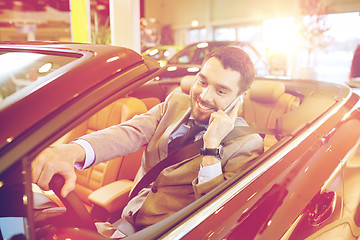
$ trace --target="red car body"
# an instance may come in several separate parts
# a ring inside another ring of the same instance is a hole
[[[325,119],[319,119],[315,126],[310,126],[305,130],[306,134],[293,139],[280,150],[273,152],[267,152],[267,160],[246,175],[241,177],[231,185],[224,192],[220,193],[209,203],[178,227],[178,235],[185,231],[183,239],[209,238],[214,239],[357,239],[359,235],[360,220],[359,191],[357,184],[359,180],[359,162],[360,124],[359,120],[360,114],[358,109],[354,110],[358,104],[358,95],[347,96],[342,105],[332,110],[332,114]]]
[[[359,169],[358,147],[360,130],[359,125],[360,112],[356,111],[344,122],[343,117],[358,100],[357,98],[352,98],[330,118],[300,143],[294,142],[297,146],[287,152],[285,156],[283,152],[276,153],[272,156],[274,163],[254,171],[264,171],[260,177],[250,175],[246,186],[239,186],[238,194],[187,235],[184,239],[193,239],[201,233],[205,235],[216,235],[220,238],[233,239],[303,239],[307,238],[314,239],[321,236],[325,239],[356,239],[359,233],[359,204],[355,203],[359,198],[359,192],[356,188],[356,183],[359,179],[358,173]]]
[[[300,98],[300,105],[284,117],[279,130],[282,134],[282,138],[257,159],[255,163],[234,176],[203,197],[166,219],[126,238],[129,239],[340,239],[357,239],[360,235],[360,189],[358,185],[360,178],[360,123],[359,96],[355,94],[346,86],[323,82],[299,80],[260,79],[264,81],[281,81],[285,86],[286,92]],[[25,44],[2,43],[0,47],[0,52],[29,52],[55,55],[75,56],[75,60],[64,65],[43,78],[11,95],[0,102],[0,179],[3,186],[7,186],[10,175],[24,186],[24,195],[31,196],[30,162],[39,152],[85,119],[117,98],[131,95],[139,98],[144,95],[157,97],[162,100],[170,85],[180,85],[177,81],[153,80],[146,85],[140,86],[154,77],[159,67],[155,60],[145,59],[131,50],[117,47],[83,44],[33,43]],[[72,238],[77,239],[98,239],[102,236],[84,230],[59,229],[54,233],[58,239]],[[32,208],[31,201],[24,204],[27,214],[28,221],[26,237],[35,238],[31,217]],[[3,202],[6,195],[0,186],[0,195]],[[3,208],[0,216],[5,217]],[[18,166],[22,171],[16,171]]]

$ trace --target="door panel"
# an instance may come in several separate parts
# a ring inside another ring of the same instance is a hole
[[[274,165],[243,189],[220,209],[219,209],[187,235],[184,239],[199,239],[203,238],[218,239],[222,238],[231,239],[280,239],[292,226],[302,212],[305,212],[309,203],[323,187],[327,179],[334,171],[340,162],[329,150],[328,146],[316,136],[311,134],[307,139],[278,161]],[[332,181],[333,186],[325,191],[341,192],[341,182],[336,177],[336,181]],[[331,209],[331,214],[325,218],[334,219],[338,219],[341,212]],[[337,202],[336,209],[341,209],[341,200]],[[306,228],[313,229],[313,226],[307,224]],[[309,230],[305,234],[309,235],[313,232]],[[277,158],[274,155],[272,159]]]

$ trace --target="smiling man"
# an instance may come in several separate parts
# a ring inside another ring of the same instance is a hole
[[[168,96],[166,100],[145,113],[126,122],[82,137],[70,144],[44,150],[33,162],[33,181],[46,190],[51,177],[57,172],[65,176],[66,182],[62,190],[62,196],[67,195],[75,186],[76,175],[73,169],[74,164],[81,169],[106,161],[118,156],[123,156],[136,151],[146,145],[139,174],[140,178],[158,163],[166,158],[173,151],[171,145],[177,145],[183,148],[184,144],[171,144],[186,135],[197,125],[199,130],[194,135],[194,140],[203,138],[203,147],[200,155],[185,159],[165,168],[150,185],[144,188],[134,197],[130,200],[123,211],[122,218],[114,223],[97,223],[98,232],[109,237],[123,237],[136,231],[153,224],[169,216],[204,195],[242,169],[244,165],[255,159],[263,150],[263,140],[258,134],[237,134],[228,139],[228,135],[233,135],[234,126],[247,126],[245,120],[236,116],[241,103],[241,97],[251,85],[255,74],[253,65],[248,55],[242,49],[227,46],[218,48],[206,57],[202,68],[196,77],[189,95],[174,92]]]

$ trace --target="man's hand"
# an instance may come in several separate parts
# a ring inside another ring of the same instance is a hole
[[[32,163],[32,181],[40,186],[43,190],[50,190],[48,185],[53,176],[57,173],[63,175],[65,179],[65,183],[61,191],[61,196],[66,197],[68,193],[75,189],[76,174],[74,168],[74,163],[83,161],[85,158],[85,151],[80,145],[76,144],[65,144],[55,147],[50,147],[41,152],[34,160]]]
[[[204,148],[217,148],[228,133],[233,130],[238,111],[242,103],[238,102],[234,107],[232,111],[228,114],[222,110],[218,110],[218,111],[211,114],[209,121],[209,126],[203,137],[204,143]],[[212,165],[219,161],[216,157],[210,156],[204,156],[202,164],[204,166]]]

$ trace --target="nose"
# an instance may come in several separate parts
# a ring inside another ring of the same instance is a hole
[[[205,102],[211,102],[213,98],[213,94],[211,89],[208,85],[208,87],[202,89],[202,91],[200,95],[201,100]]]

